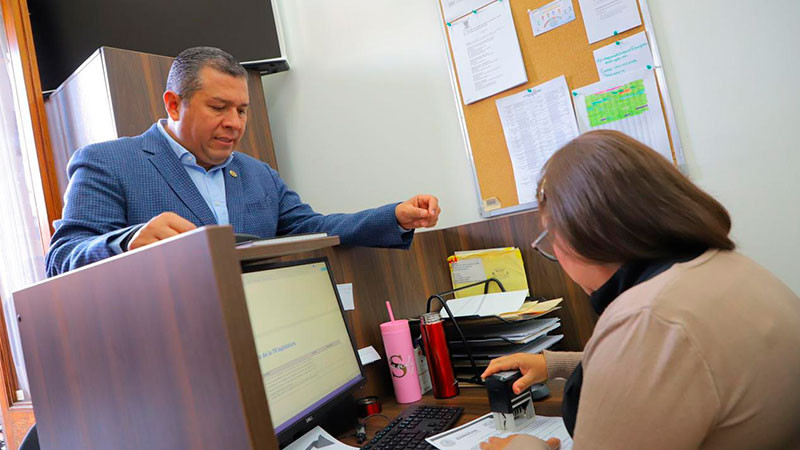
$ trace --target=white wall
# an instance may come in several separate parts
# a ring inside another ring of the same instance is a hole
[[[440,195],[443,205],[442,227],[479,220],[477,201],[453,96],[436,0],[279,0],[279,7],[291,71],[263,78],[281,175],[308,201],[322,212],[349,211],[427,191]],[[800,128],[800,60],[798,56],[800,4],[797,0],[772,0],[766,8],[739,0],[648,0],[692,179],[719,199],[733,215],[733,236],[742,251],[768,267],[800,294],[800,202],[800,150],[794,130]]]
[[[432,193],[439,197],[443,211],[439,227],[479,221],[477,197],[458,118],[447,65],[444,35],[439,26],[438,11],[435,0],[278,0],[278,12],[283,25],[286,50],[291,70],[263,78],[279,168],[282,178],[319,212],[348,212],[406,199],[417,193]]]
[[[713,195],[729,209],[733,222],[732,234],[741,251],[768,268],[785,281],[796,293],[800,293],[800,142],[797,132],[800,127],[800,3],[796,0],[773,0],[759,4],[737,0],[650,0],[649,4],[686,155],[689,174],[694,181]]]

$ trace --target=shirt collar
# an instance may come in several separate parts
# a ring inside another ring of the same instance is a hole
[[[172,137],[166,130],[167,120],[161,118],[158,122],[158,129],[167,140],[170,147],[182,164],[194,167],[202,167],[198,165],[195,156]],[[234,153],[231,153],[227,159],[221,164],[212,167],[207,171],[209,172],[227,167],[234,157]]]

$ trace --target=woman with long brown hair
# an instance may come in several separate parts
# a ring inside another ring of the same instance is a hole
[[[538,199],[543,230],[533,246],[544,256],[557,262],[587,293],[600,318],[583,352],[546,352],[542,355],[517,354],[493,360],[483,376],[504,370],[520,369],[524,376],[513,387],[518,391],[551,378],[567,378],[562,409],[565,424],[574,441],[573,450],[792,449],[800,447],[800,300],[786,285],[753,261],[734,251],[735,245],[729,237],[731,219],[723,206],[688,180],[673,165],[649,147],[621,133],[605,130],[583,134],[556,152],[543,169],[538,188]],[[482,444],[481,449],[557,449],[557,440],[545,442],[529,436],[514,436]]]

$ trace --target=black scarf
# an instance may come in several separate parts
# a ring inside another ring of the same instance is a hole
[[[703,249],[685,252],[679,255],[662,259],[634,261],[625,264],[602,286],[590,296],[591,303],[598,315],[602,315],[607,306],[620,295],[630,288],[646,281],[665,271],[677,263],[689,261],[704,253],[707,249]],[[576,421],[583,376],[582,364],[579,363],[567,381],[565,385],[562,403],[562,415],[566,428],[572,437]]]

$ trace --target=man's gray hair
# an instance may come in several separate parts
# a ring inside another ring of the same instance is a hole
[[[172,64],[168,75],[166,89],[176,93],[181,97],[183,101],[188,101],[193,94],[201,88],[200,71],[205,67],[210,67],[220,72],[236,77],[242,77],[246,79],[247,73],[243,66],[231,55],[218,48],[201,46],[187,49],[181,52],[175,59]]]

